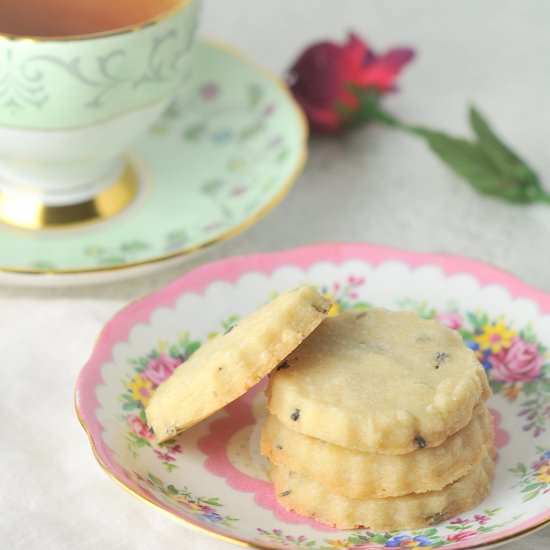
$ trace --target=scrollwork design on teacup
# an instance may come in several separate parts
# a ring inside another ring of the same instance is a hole
[[[116,88],[124,84],[127,79],[117,76],[117,69],[121,68],[128,55],[122,50],[118,49],[107,54],[96,58],[93,63],[88,63],[80,57],[75,57],[68,62],[53,56],[39,56],[31,58],[22,64],[23,68],[30,65],[47,64],[58,67],[77,80],[84,86],[97,90],[97,93],[89,100],[85,104],[86,107],[93,108],[99,108],[103,106],[103,99]],[[97,70],[91,71],[87,75],[83,67],[86,63],[89,66],[97,65]]]
[[[34,71],[24,62],[20,67],[14,60],[14,52],[9,48],[4,51],[4,55],[0,59],[0,103],[1,107],[11,110],[16,110],[24,107],[25,105],[40,109],[47,103],[49,97],[43,85],[44,75],[42,71],[35,69]]]
[[[82,88],[82,107],[88,109],[100,109],[104,107],[106,98],[116,90],[124,87],[129,94],[146,85],[153,86],[169,83],[176,78],[179,83],[182,63],[190,53],[194,37],[172,30],[152,38],[147,56],[147,66],[139,76],[124,68],[132,63],[132,52],[119,48],[94,57],[76,56],[66,59],[53,55],[38,55],[19,59],[16,49],[7,47],[0,59],[0,106],[14,111],[30,108],[42,111],[52,99],[52,82],[55,76],[48,73],[52,68],[58,70],[78,83]]]
[[[157,83],[173,79],[174,74],[179,72],[182,60],[190,53],[193,42],[192,36],[183,36],[183,42],[180,38],[179,34],[173,29],[163,35],[155,37],[148,58],[148,65],[147,69],[142,76],[133,83],[133,87],[136,88],[148,83]],[[165,52],[170,48],[174,49],[173,53],[166,55]]]

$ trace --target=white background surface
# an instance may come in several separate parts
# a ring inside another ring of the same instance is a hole
[[[95,462],[73,412],[72,396],[75,379],[103,324],[128,301],[157,289],[183,272],[189,265],[144,278],[102,287],[86,287],[64,290],[0,289],[0,352],[2,375],[0,458],[0,547],[4,549],[76,550],[93,549],[148,549],[222,550],[232,546],[190,531],[128,495],[107,478]],[[253,59],[280,73],[306,43],[325,37],[339,39],[352,27],[381,49],[397,44],[417,47],[418,57],[400,81],[401,92],[387,101],[387,108],[406,119],[459,133],[466,133],[466,104],[474,101],[508,140],[532,163],[550,190],[550,144],[549,127],[550,53],[550,3],[544,0],[441,1],[323,0],[207,0],[204,12],[203,34],[237,45]],[[206,254],[200,262],[235,254],[273,250],[326,240],[365,241],[415,250],[459,254],[488,261],[550,292],[550,206],[517,207],[480,197],[447,171],[417,140],[382,128],[373,127],[342,139],[313,141],[308,167],[285,203],[250,231]],[[550,546],[550,528],[504,547],[516,550],[547,550]]]

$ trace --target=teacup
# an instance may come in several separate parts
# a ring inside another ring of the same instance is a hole
[[[125,152],[155,121],[170,102],[189,83],[193,47],[199,16],[199,0],[95,0],[91,2],[75,2],[71,0],[15,0],[2,3],[0,10],[0,73],[0,221],[26,228],[41,228],[107,217],[124,209],[137,194],[139,176],[125,158]]]

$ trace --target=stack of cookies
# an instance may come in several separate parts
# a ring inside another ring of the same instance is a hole
[[[494,472],[494,449],[491,419],[485,402],[490,395],[485,373],[472,352],[465,347],[459,334],[432,320],[424,320],[412,313],[372,309],[361,313],[346,313],[327,319],[282,362],[272,376],[267,390],[269,415],[262,434],[261,450],[271,463],[271,476],[279,500],[286,508],[338,527],[349,529],[363,527],[379,530],[414,528],[431,525],[474,507],[487,495]]]
[[[243,395],[248,389],[272,372],[267,392],[269,415],[262,433],[261,450],[271,463],[270,473],[278,498],[285,507],[340,528],[402,529],[430,525],[475,506],[486,496],[494,472],[492,427],[485,401],[491,395],[483,369],[457,333],[407,312],[397,313],[375,309],[326,318],[332,305],[313,288],[304,286],[285,292],[203,346],[157,389],[146,410],[148,423],[159,443],[171,439]]]

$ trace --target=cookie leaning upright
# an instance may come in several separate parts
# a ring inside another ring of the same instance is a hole
[[[359,313],[346,313],[326,320],[285,362],[286,368],[280,369],[273,375],[267,392],[269,411],[290,429],[350,449],[388,454],[405,454],[421,448],[438,446],[471,421],[475,407],[491,394],[484,371],[472,351],[465,347],[460,335],[435,321],[425,320],[412,313],[373,309]]]
[[[302,286],[282,294],[241,321],[223,335],[218,336],[207,342],[166,381],[159,386],[146,409],[147,422],[154,432],[158,442],[163,442],[199,422],[239,397],[268,374],[308,336],[314,331],[325,318],[331,304],[312,287]]]

